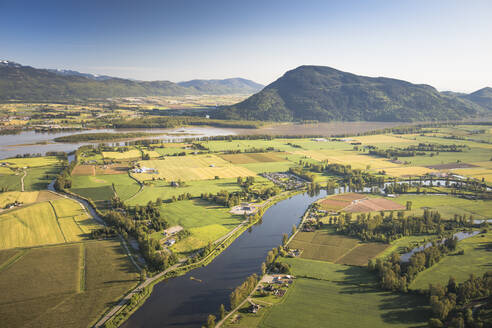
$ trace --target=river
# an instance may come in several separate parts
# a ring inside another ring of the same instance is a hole
[[[29,153],[40,153],[44,155],[47,152],[58,151],[71,152],[83,145],[94,144],[102,143],[101,142],[59,143],[52,141],[58,137],[76,134],[93,133],[143,132],[154,133],[162,133],[162,135],[145,137],[145,139],[158,139],[166,141],[180,141],[187,138],[198,137],[205,137],[229,135],[236,135],[235,131],[231,129],[227,129],[211,127],[184,127],[180,128],[160,129],[105,129],[63,132],[56,132],[52,133],[46,132],[24,131],[14,135],[0,135],[0,159],[8,158]],[[103,143],[112,144],[119,144],[119,142],[102,142]]]
[[[208,265],[191,271],[183,276],[167,280],[157,284],[148,300],[121,326],[126,328],[141,327],[151,328],[156,327],[200,327],[204,322],[208,314],[217,312],[221,303],[228,306],[230,293],[250,275],[259,272],[262,263],[265,259],[268,251],[281,244],[283,233],[290,233],[293,225],[297,225],[309,205],[316,200],[326,196],[326,191],[322,191],[317,195],[299,194],[272,206],[265,213],[261,223],[254,226],[239,237],[221,254]]]
[[[208,314],[217,313],[219,308],[220,304],[229,305],[229,296],[233,289],[242,283],[249,275],[259,272],[262,263],[265,259],[268,251],[280,245],[283,233],[290,234],[293,225],[298,225],[302,216],[311,203],[330,194],[344,192],[343,187],[328,191],[323,190],[317,195],[300,194],[278,203],[269,208],[264,215],[261,224],[253,226],[250,230],[245,232],[211,263],[207,266],[190,271],[186,275],[161,282],[156,285],[150,297],[121,327],[127,328],[144,327],[200,327],[205,321]],[[444,186],[445,180],[432,180],[433,185],[438,181]],[[423,185],[430,185],[431,181],[422,180]],[[364,192],[369,192],[371,188],[364,188]]]

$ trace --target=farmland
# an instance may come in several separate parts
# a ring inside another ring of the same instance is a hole
[[[401,195],[395,198],[390,199],[404,206],[408,201],[412,201],[412,213],[420,215],[423,213],[425,208],[430,208],[436,210],[446,219],[452,219],[455,214],[471,216],[476,219],[481,219],[490,218],[490,211],[492,204],[492,200],[471,200],[457,197],[442,195],[424,196],[426,195]]]
[[[238,191],[241,189],[234,178],[230,178],[228,179],[222,179],[189,181],[179,187],[172,187],[169,182],[157,180],[158,181],[153,181],[145,185],[142,191],[126,202],[126,203],[130,205],[145,204],[149,201],[154,201],[158,198],[165,199],[169,199],[184,193],[189,193],[194,197],[198,197],[204,192],[216,193],[222,190],[225,190],[229,192]],[[255,178],[259,180],[261,178],[257,177]]]
[[[372,197],[370,198],[362,194],[346,193],[344,194],[340,194],[329,196],[319,202],[319,204],[323,210],[336,212],[341,211],[352,213],[371,212],[382,211],[405,210],[404,206],[389,199]]]
[[[454,277],[458,282],[462,282],[469,278],[471,274],[479,276],[486,272],[491,270],[490,255],[490,246],[492,243],[492,233],[488,232],[486,235],[478,235],[474,237],[463,240],[458,243],[458,249],[464,251],[464,255],[452,255],[444,257],[443,259],[432,267],[420,273],[410,286],[410,289],[424,289],[428,288],[429,284],[439,284],[443,286],[447,284],[450,276]]]
[[[17,168],[22,168],[26,167],[28,168],[48,166],[58,165],[60,163],[60,159],[56,157],[52,156],[46,156],[42,157],[19,158],[12,158],[2,161],[8,163],[10,167]]]
[[[369,259],[375,257],[389,246],[381,243],[361,243],[356,239],[342,235],[336,234],[332,228],[325,228],[311,232],[299,232],[289,244],[289,248],[302,249],[301,258],[331,262],[336,263],[362,266],[367,265]]]
[[[368,185],[376,180],[380,188],[368,193],[349,193],[333,195],[319,201],[319,217],[306,218],[313,225],[298,232],[288,246],[302,250],[300,257],[278,260],[292,265],[292,273],[298,277],[283,299],[273,297],[262,299],[277,304],[262,309],[255,319],[241,321],[232,327],[270,327],[325,326],[328,322],[335,327],[405,327],[426,325],[428,315],[427,300],[411,294],[384,292],[377,284],[377,275],[365,268],[370,258],[386,259],[394,252],[400,253],[436,235],[405,236],[387,243],[365,242],[360,240],[383,240],[381,236],[352,234],[360,239],[335,232],[335,222],[350,212],[355,223],[359,213],[371,213],[371,218],[383,211],[387,214],[422,215],[426,209],[437,209],[444,219],[453,219],[455,214],[481,219],[490,219],[491,200],[485,200],[485,187],[477,183],[478,192],[463,188],[463,198],[451,196],[451,188],[440,186],[422,188],[427,193],[450,193],[446,195],[403,194],[394,191],[395,197],[382,197],[380,181],[409,176],[460,174],[488,181],[492,151],[490,144],[467,140],[451,139],[425,132],[401,135],[391,134],[337,138],[269,138],[254,140],[195,140],[188,143],[130,142],[124,147],[101,146],[81,149],[77,154],[78,163],[68,177],[70,191],[94,201],[104,217],[115,219],[114,227],[137,242],[148,271],[153,274],[174,264],[174,260],[197,260],[208,251],[207,246],[224,236],[244,221],[244,217],[229,214],[230,206],[265,199],[281,192],[282,188],[258,174],[265,172],[292,172],[304,178],[309,191],[340,186]],[[54,275],[60,282],[60,292],[50,294],[40,286],[32,287],[34,297],[44,302],[27,299],[28,292],[22,289],[12,303],[0,303],[0,314],[16,325],[33,326],[33,317],[45,326],[53,326],[55,322],[70,327],[83,322],[86,327],[135,283],[136,274],[117,242],[88,240],[88,234],[98,226],[76,202],[55,195],[44,190],[62,168],[62,161],[55,157],[37,158],[6,159],[8,165],[0,167],[0,186],[12,191],[0,193],[0,208],[18,201],[22,205],[0,212],[0,287],[7,287],[3,275],[19,272],[27,280],[26,266],[32,266],[47,289],[55,285],[47,277],[50,268],[38,268],[37,256],[64,276]],[[446,282],[450,273],[454,273],[459,281],[463,281],[471,271],[480,274],[488,269],[486,247],[490,241],[488,235],[463,241],[457,248],[466,254],[445,256],[433,267],[418,274],[409,289],[426,289],[429,283]],[[372,150],[403,149],[423,142],[444,145],[462,144],[460,151],[434,150],[403,157],[368,154]],[[163,228],[182,226],[184,231],[174,236],[176,244],[164,245]],[[26,306],[33,307],[32,319],[19,312]],[[68,314],[78,307],[84,308],[68,322]],[[20,180],[25,170],[25,193],[20,192]],[[123,202],[110,203],[115,195]],[[153,263],[160,260],[166,265],[159,267]],[[67,264],[61,269],[57,257]],[[293,313],[304,313],[302,321]],[[411,193],[416,193],[416,187],[411,187]],[[405,209],[409,201],[412,210]],[[145,244],[152,246],[148,253]]]
[[[98,241],[64,246],[53,246],[29,249],[14,263],[5,268],[0,268],[0,287],[3,291],[0,297],[0,316],[5,327],[35,326],[50,327],[58,326],[69,327],[87,327],[96,321],[100,315],[104,311],[123,294],[137,283],[138,275],[117,241]],[[0,251],[0,259],[5,251]],[[86,259],[81,261],[81,255]],[[84,267],[80,267],[82,262]]]
[[[141,153],[139,150],[135,149],[131,149],[131,150],[121,152],[113,151],[102,152],[102,154],[105,159],[109,159],[124,160],[140,158],[141,157]]]
[[[79,175],[73,177],[71,191],[93,200],[98,205],[104,207],[106,202],[112,199],[115,193],[123,200],[128,199],[137,193],[140,188],[139,184],[126,173],[122,174],[109,174],[92,176],[88,175]]]
[[[56,199],[51,201],[46,201],[29,205],[0,214],[0,229],[1,233],[0,244],[0,249],[4,249],[20,247],[28,247],[69,242],[82,240],[88,234],[92,228],[98,226],[95,222],[88,218],[87,214],[80,204],[70,199]]]
[[[241,223],[242,217],[229,214],[227,208],[217,206],[202,200],[189,200],[163,205],[160,215],[168,221],[170,226],[179,225],[190,231],[191,235],[176,243],[172,248],[179,253],[186,253],[206,246],[209,242],[213,242],[227,233]],[[154,235],[159,239],[161,235],[159,232]]]
[[[244,164],[255,163],[274,162],[285,161],[280,157],[284,154],[280,153],[278,154],[272,153],[245,153],[241,154],[226,154],[219,156],[229,162],[233,164]]]
[[[290,264],[294,275],[298,277],[280,303],[260,310],[257,327],[323,327],[328,322],[335,327],[411,327],[425,324],[430,312],[426,307],[421,305],[423,300],[420,296],[406,295],[400,295],[378,291],[373,276],[363,268],[353,267],[342,265],[296,258],[297,259],[282,259],[282,261]],[[242,318],[239,324],[228,324],[227,327],[246,327],[241,324]],[[256,299],[261,303],[261,297]]]
[[[46,189],[48,184],[54,179],[61,169],[61,165],[54,165],[50,166],[35,167],[27,169],[27,173],[24,179],[24,187],[26,191],[41,190]]]
[[[157,173],[135,173],[135,177],[141,181],[157,179],[163,179],[167,181],[175,181],[180,180],[185,181],[214,179],[215,177],[224,178],[229,178],[249,176],[254,176],[255,173],[243,167],[233,165],[219,157],[214,155],[192,155],[188,156],[169,157],[164,160],[155,160],[139,161],[141,167],[151,168],[157,170]]]

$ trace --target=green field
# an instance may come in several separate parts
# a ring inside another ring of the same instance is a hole
[[[433,238],[430,238],[436,236],[426,235],[421,235],[417,236],[405,236],[394,241],[390,244],[388,248],[387,248],[376,257],[383,258],[387,257],[396,252],[400,254],[405,253],[407,248],[413,248],[418,246]]]
[[[3,327],[87,327],[93,324],[107,308],[137,283],[138,275],[119,243],[112,241],[99,241],[62,246],[36,248],[28,250],[20,259],[6,268],[0,268],[0,287],[2,291],[0,298],[0,315]],[[2,253],[7,251],[0,251],[0,258]]]
[[[221,237],[241,223],[243,217],[231,215],[228,208],[215,205],[208,202],[197,199],[198,200],[187,200],[163,205],[161,212],[161,216],[165,218],[169,222],[170,226],[179,225],[191,232],[191,236],[187,237],[181,241],[177,242],[173,247],[174,250],[181,253],[189,252],[203,247]],[[154,236],[159,239],[162,236],[158,231]]]
[[[21,178],[23,174],[22,171],[21,173],[13,174],[4,174],[0,175],[0,188],[4,188],[4,190],[11,191],[20,191],[21,189]]]
[[[446,285],[450,276],[453,276],[457,282],[462,282],[469,278],[470,274],[477,276],[481,276],[485,272],[492,270],[491,252],[486,249],[492,244],[492,233],[488,232],[487,234],[483,234],[463,240],[458,243],[458,250],[464,250],[464,255],[448,255],[443,258],[436,264],[430,268],[418,274],[417,278],[410,284],[410,289],[427,289],[429,285],[438,283],[442,286]]]
[[[43,190],[47,188],[48,184],[55,179],[57,174],[61,171],[62,167],[59,165],[53,165],[51,166],[35,167],[27,169],[27,174],[24,180],[24,190],[27,191]]]
[[[228,324],[227,327],[255,327],[249,323],[256,322],[258,327],[266,327],[270,328],[283,327],[413,327],[425,325],[430,313],[426,307],[421,305],[426,303],[425,297],[410,295],[399,295],[377,290],[375,286],[375,277],[364,268],[354,267],[323,262],[295,258],[281,260],[290,264],[292,268],[292,272],[297,278],[279,304],[261,309],[255,321],[247,319],[256,315],[244,314],[245,318],[240,320],[239,324]],[[261,302],[262,297],[252,299]]]
[[[61,198],[56,200],[37,203],[11,210],[0,215],[0,249],[4,249],[20,247],[28,247],[77,241],[84,239],[91,228],[98,226],[87,214],[80,204],[70,199]]]
[[[491,208],[492,209],[492,200],[471,200],[452,196],[430,195],[402,195],[390,199],[400,204],[405,205],[407,201],[412,201],[412,209],[411,213],[419,215],[423,213],[425,207],[434,209],[439,211],[443,218],[450,219],[454,218],[454,214],[465,215],[471,215],[476,219],[492,218]]]
[[[157,198],[160,198],[166,200],[184,193],[190,193],[193,197],[197,197],[206,192],[215,194],[221,190],[225,190],[229,192],[239,191],[240,188],[235,177],[227,179],[188,181],[184,186],[176,187],[171,187],[169,182],[163,181],[155,181],[143,187],[142,191],[126,202],[129,205],[144,205],[151,201],[155,202]],[[260,177],[255,177],[255,180],[267,180]]]
[[[94,201],[98,207],[104,208],[106,206],[106,202],[110,201],[113,197],[115,193],[124,201],[130,198],[137,193],[140,188],[140,186],[135,180],[128,176],[125,172],[124,174],[111,174],[91,176],[72,176],[72,186],[71,191],[82,196],[90,199]]]

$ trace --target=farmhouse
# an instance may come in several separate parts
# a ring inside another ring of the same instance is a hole
[[[154,174],[158,174],[158,170],[157,170],[153,168],[141,167],[137,167],[132,170],[133,173],[145,173]]]
[[[164,243],[168,246],[171,246],[175,244],[176,242],[176,240],[174,239],[170,239],[168,240]]]
[[[250,308],[249,307],[249,312],[252,313],[256,314],[259,310],[260,309],[260,305],[253,303],[252,304]]]

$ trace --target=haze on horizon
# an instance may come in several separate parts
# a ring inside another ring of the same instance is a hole
[[[241,77],[265,84],[272,82],[287,71],[301,65],[322,65],[362,75],[394,77],[416,83],[429,84],[441,90],[471,92],[492,84],[492,2],[488,1],[289,1],[126,1],[0,1],[0,59],[5,59],[40,68],[57,68],[143,80],[181,80]]]

